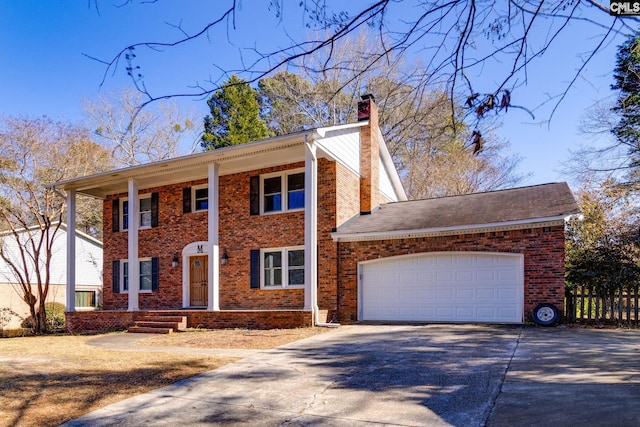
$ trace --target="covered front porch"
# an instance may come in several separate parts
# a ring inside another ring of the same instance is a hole
[[[78,311],[66,313],[66,328],[69,333],[86,332],[96,332],[125,330],[134,325],[135,321],[147,315],[182,316],[187,317],[187,328],[219,329],[236,328],[259,329],[286,329],[312,326],[313,322],[312,312],[303,310],[227,310],[215,311],[188,309],[182,310],[144,310],[136,311],[114,310],[99,310],[88,312]],[[322,313],[326,318],[326,312]]]

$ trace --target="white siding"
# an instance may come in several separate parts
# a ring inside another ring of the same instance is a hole
[[[320,149],[344,165],[356,174],[360,174],[360,128],[351,128],[349,129],[339,129],[327,132],[324,138],[317,142]]]
[[[76,234],[76,291],[96,290],[100,296],[102,292],[102,278],[103,250],[101,244],[81,234]],[[50,273],[50,286],[47,301],[65,304],[66,300],[66,228],[61,228],[56,234],[52,249],[52,255]],[[4,260],[0,259],[0,308],[9,308],[24,318],[29,316],[27,304],[23,301],[15,290],[17,281],[13,272],[9,266]],[[0,244],[4,244],[4,249],[18,265],[22,265],[18,248],[19,243],[10,233],[0,237]],[[4,327],[9,329],[19,327],[21,319],[15,318]],[[20,241],[24,242],[27,238],[28,234],[24,231],[20,236]],[[32,262],[28,272],[33,276],[34,267]],[[44,265],[44,260],[40,260],[40,264]]]
[[[380,191],[384,197],[391,201],[398,201],[397,195],[392,185],[390,176],[389,175],[389,171],[385,168],[384,163],[380,159],[379,166],[379,187]]]

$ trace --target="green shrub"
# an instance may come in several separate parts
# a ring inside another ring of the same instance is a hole
[[[46,322],[49,330],[53,331],[60,330],[65,328],[65,305],[57,302],[51,302],[45,304],[46,316]]]

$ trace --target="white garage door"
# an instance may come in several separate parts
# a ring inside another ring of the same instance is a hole
[[[446,253],[429,253],[383,259],[361,264],[360,295],[360,320],[459,322],[521,323],[523,319],[523,291],[524,285],[523,256],[518,254],[450,252]]]

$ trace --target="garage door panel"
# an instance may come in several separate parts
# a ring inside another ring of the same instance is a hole
[[[478,288],[476,291],[476,299],[480,302],[495,302],[498,298],[497,296],[498,292],[496,289],[492,288]]]
[[[523,285],[522,256],[494,254],[462,253],[417,254],[419,255],[377,261],[369,264],[363,264],[361,290],[361,319],[366,320],[386,320],[425,321],[518,323],[522,321]]]

